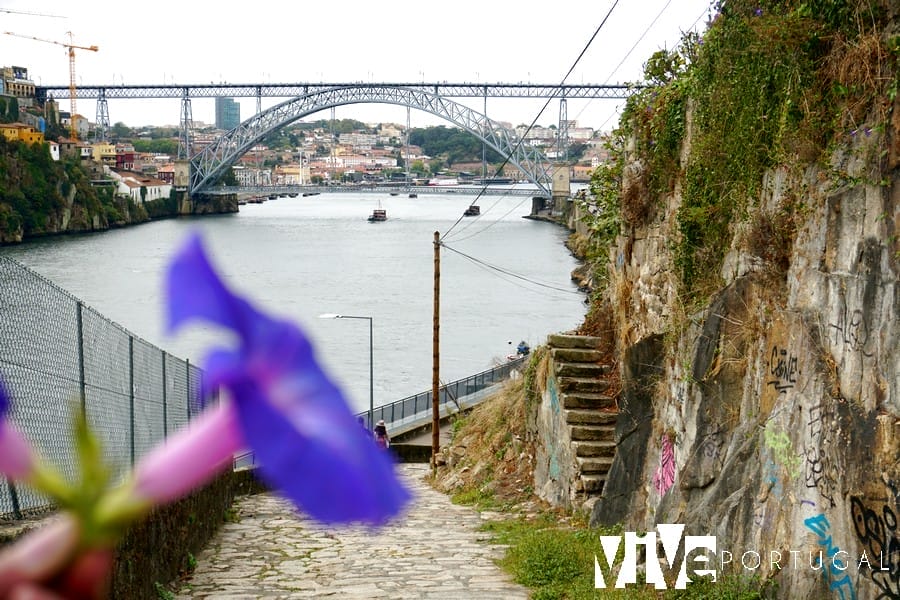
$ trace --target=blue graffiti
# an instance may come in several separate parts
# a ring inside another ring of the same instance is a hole
[[[820,550],[819,568],[812,566],[812,558],[809,565],[814,569],[823,568],[823,573],[829,585],[829,589],[837,593],[843,600],[856,600],[856,594],[849,575],[845,572],[848,566],[846,561],[834,558],[842,550],[833,543],[833,538],[830,534],[830,523],[824,513],[804,519],[805,526],[818,537],[818,545],[824,548],[827,561],[823,560]]]

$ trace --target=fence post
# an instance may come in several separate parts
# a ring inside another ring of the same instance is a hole
[[[163,422],[163,439],[167,439],[167,388],[166,365],[166,351],[161,349],[162,367],[162,400]]]
[[[82,416],[86,417],[86,389],[85,374],[84,351],[83,322],[83,306],[81,302],[77,300],[76,305],[76,334],[77,338],[76,343],[77,347],[80,406],[81,406]]]
[[[135,463],[135,408],[134,377],[134,339],[132,335],[128,335],[129,355],[129,438],[131,466],[133,467]]]
[[[189,424],[191,417],[191,408],[190,403],[191,399],[190,386],[190,364],[189,359],[185,359],[186,377],[186,405],[187,419]]]
[[[13,510],[14,515],[17,520],[22,520],[23,518],[19,499],[16,487],[12,480],[8,478],[6,478],[7,483],[9,488],[10,494]]]

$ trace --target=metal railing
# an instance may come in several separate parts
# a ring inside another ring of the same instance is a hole
[[[513,371],[518,371],[528,357],[526,356],[514,359],[474,375],[442,385],[439,390],[438,403],[442,415],[448,412],[447,404],[451,404],[450,412],[458,411],[466,402],[466,398],[475,396],[484,390],[506,380]],[[433,413],[432,391],[428,390],[374,409],[373,422],[383,419],[389,430],[395,427],[431,418]],[[358,415],[364,417],[368,415],[368,410]]]
[[[116,479],[124,475],[139,458],[173,432],[185,426],[200,409],[201,370],[189,362],[172,356],[115,324],[39,274],[9,258],[0,256],[0,374],[13,400],[10,417],[45,459],[55,464],[66,477],[74,479],[78,472],[72,440],[73,415],[80,410],[103,447],[104,459]],[[0,520],[19,519],[54,509],[48,498],[27,486],[15,484],[0,475]]]

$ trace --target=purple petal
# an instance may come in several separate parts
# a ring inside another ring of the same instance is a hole
[[[35,466],[35,456],[31,446],[21,432],[12,425],[6,417],[10,406],[10,399],[2,380],[0,380],[0,473],[15,479],[27,478],[32,472]]]
[[[202,318],[229,328],[241,327],[241,320],[235,317],[251,309],[243,300],[232,295],[216,275],[203,250],[201,239],[198,235],[193,235],[174,259],[168,270],[167,284],[168,329],[172,333],[185,322],[193,318]]]
[[[297,406],[288,419],[263,398],[256,402],[242,402],[237,405],[249,445],[254,448],[260,461],[262,478],[270,485],[278,489],[306,513],[322,523],[361,522],[380,524],[398,513],[412,497],[397,481],[390,454],[376,447],[359,427],[354,417],[339,404],[330,401],[337,397],[326,383],[319,392],[322,396],[317,399],[306,397],[306,406]],[[252,390],[244,390],[248,396]]]
[[[235,401],[243,437],[260,459],[263,478],[316,519],[328,523],[359,521],[378,524],[397,514],[412,497],[396,477],[390,456],[376,447],[361,431],[342,394],[326,376],[314,358],[311,345],[300,329],[290,322],[273,319],[255,309],[249,302],[231,293],[219,279],[205,255],[199,238],[194,236],[174,260],[169,273],[169,322],[172,329],[193,318],[209,320],[235,332],[241,344],[235,351],[220,350],[210,354],[205,365],[209,385],[228,388]]]
[[[1,379],[0,382],[0,420],[4,419],[8,411],[9,405],[9,397],[6,391],[5,385]]]
[[[139,498],[152,500],[154,504],[167,503],[204,484],[230,464],[234,453],[242,448],[243,440],[236,422],[234,407],[226,402],[205,411],[186,428],[180,430],[141,459],[135,470],[135,491]]]
[[[5,419],[1,419],[0,424],[0,473],[14,479],[24,479],[31,475],[36,465],[35,457],[32,447],[19,430],[14,427]]]

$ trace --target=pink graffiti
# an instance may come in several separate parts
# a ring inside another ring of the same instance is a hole
[[[662,435],[661,446],[660,463],[656,471],[653,476],[653,485],[657,492],[661,495],[665,494],[671,487],[674,483],[676,466],[675,467],[674,446],[672,440],[669,435]]]

